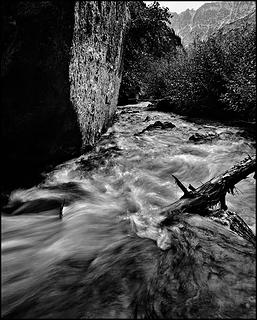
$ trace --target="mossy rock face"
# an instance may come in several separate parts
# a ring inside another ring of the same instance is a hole
[[[2,1],[1,6],[3,21],[3,38],[1,78],[3,84],[2,89],[2,149],[4,156],[2,189],[23,186],[27,184],[33,184],[40,179],[40,174],[49,164],[53,165],[79,154],[85,146],[94,144],[102,133],[110,124],[116,108],[121,72],[121,56],[124,32],[129,17],[126,3],[105,2],[45,1],[34,2],[30,1]]]

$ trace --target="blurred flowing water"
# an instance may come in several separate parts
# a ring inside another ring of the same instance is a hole
[[[172,173],[186,185],[197,187],[216,175],[220,174],[248,155],[255,156],[255,141],[246,137],[244,131],[238,127],[231,127],[214,121],[190,122],[178,115],[146,110],[149,103],[118,107],[117,119],[113,126],[103,135],[96,148],[92,152],[62,164],[46,175],[45,180],[39,185],[27,190],[15,190],[11,193],[9,204],[12,208],[13,215],[2,215],[2,276],[3,316],[22,314],[29,317],[29,309],[33,307],[34,297],[40,295],[40,302],[41,307],[37,306],[31,314],[51,317],[78,316],[67,302],[63,291],[63,298],[56,295],[56,287],[59,280],[55,278],[52,290],[46,288],[51,272],[56,274],[57,270],[64,275],[62,279],[69,288],[81,280],[76,273],[67,275],[61,262],[71,259],[82,262],[87,266],[97,264],[105,253],[111,255],[114,249],[130,237],[133,245],[129,216],[133,214],[151,217],[151,212],[173,202],[183,195],[181,191],[176,185]],[[255,231],[255,181],[251,175],[236,185],[237,192],[236,196],[229,195],[226,197],[228,208],[237,212]],[[175,124],[174,128],[162,129],[158,128],[139,134],[142,130],[156,121],[169,122]],[[217,138],[207,141],[194,142],[188,138],[195,134],[218,134]],[[60,312],[53,313],[49,311],[53,304],[59,305]],[[103,274],[106,270],[103,262],[96,272]],[[61,220],[58,215],[60,205],[64,205]],[[41,295],[46,290],[48,297]],[[79,316],[84,313],[80,309]],[[140,247],[135,250],[145,250]]]

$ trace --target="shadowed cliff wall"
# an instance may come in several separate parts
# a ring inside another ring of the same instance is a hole
[[[102,1],[63,1],[54,0],[37,2],[29,1],[1,1],[2,25],[2,41],[3,47],[1,65],[2,92],[1,97],[1,127],[2,149],[4,156],[1,175],[3,189],[30,185],[39,181],[40,173],[50,165],[54,165],[79,154],[83,148],[94,144],[102,131],[108,127],[115,112],[121,74],[121,58],[122,44],[125,27],[129,18],[126,2]]]
[[[83,135],[83,147],[94,144],[101,134],[108,126],[115,112],[116,108],[121,78],[121,60],[123,41],[125,32],[125,28],[128,18],[127,3],[122,1],[113,2],[109,1],[89,1],[85,2],[77,2],[75,6],[75,24],[70,68],[71,90],[71,99],[78,115],[81,131]]]

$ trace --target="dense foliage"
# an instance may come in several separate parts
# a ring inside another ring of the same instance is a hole
[[[181,46],[181,40],[168,25],[170,14],[167,8],[160,7],[159,3],[155,2],[147,7],[143,1],[130,1],[129,4],[130,7],[131,21],[130,25],[127,31],[124,51],[123,76],[120,91],[120,101],[124,101],[126,103],[128,98],[134,96],[137,91],[144,92],[149,86],[147,76],[151,63],[155,59],[160,59],[167,54],[174,56],[177,51],[177,47]]]
[[[193,45],[187,49],[186,55],[183,51],[179,56],[172,55],[154,59],[151,62],[150,67],[145,75],[148,80],[147,95],[156,99],[168,97],[168,103],[165,104],[166,109],[190,115],[199,115],[215,117],[243,118],[247,120],[252,120],[255,118],[256,90],[256,31],[254,25],[247,25],[242,28],[231,30],[225,34],[221,32],[211,37],[206,41],[195,41]]]

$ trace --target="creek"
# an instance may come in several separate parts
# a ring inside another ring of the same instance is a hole
[[[223,124],[216,121],[208,121],[192,122],[179,115],[148,110],[148,102],[143,102],[136,105],[118,106],[116,121],[101,138],[93,151],[59,165],[53,170],[45,175],[44,181],[33,188],[15,190],[10,194],[9,206],[11,213],[2,215],[2,272],[3,316],[42,317],[54,318],[59,317],[124,317],[128,316],[118,304],[108,313],[108,305],[115,304],[114,300],[101,297],[98,302],[94,300],[94,308],[85,315],[83,311],[82,294],[83,275],[90,267],[91,283],[97,283],[104,297],[105,287],[112,287],[116,293],[120,290],[115,281],[104,278],[107,268],[111,269],[116,260],[115,252],[123,257],[120,267],[121,271],[113,267],[122,279],[124,272],[131,273],[132,285],[131,292],[135,291],[142,275],[136,275],[128,268],[132,258],[128,252],[133,246],[134,262],[138,253],[145,254],[150,267],[151,263],[149,256],[158,254],[155,244],[140,246],[136,241],[130,231],[129,216],[138,214],[148,216],[157,209],[164,207],[180,198],[182,194],[171,175],[175,175],[186,187],[190,184],[197,187],[228,169],[248,155],[255,156],[255,141],[247,136],[242,128]],[[236,185],[236,196],[227,195],[226,200],[229,209],[238,213],[255,233],[255,181],[252,174]],[[174,124],[166,127],[157,126],[141,132],[156,121]],[[63,206],[61,220],[58,215],[59,205]],[[121,303],[126,304],[128,299],[124,296]],[[93,269],[96,264],[100,264],[99,269]],[[120,281],[121,287],[126,285]],[[97,282],[92,281],[97,278]]]

